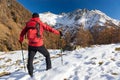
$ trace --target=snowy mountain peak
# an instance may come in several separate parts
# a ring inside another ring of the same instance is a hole
[[[116,20],[111,18],[104,13],[98,10],[92,10],[82,9],[78,9],[72,12],[66,13],[62,13],[58,15],[56,14],[50,13],[52,12],[42,13],[41,12],[40,17],[42,21],[52,26],[55,26],[57,28],[64,27],[64,30],[66,30],[66,25],[68,29],[69,26],[69,29],[74,30],[72,29],[80,28],[78,27],[83,26],[85,30],[86,29],[90,29],[95,26],[97,25],[102,26],[117,26],[117,28],[120,24],[120,22]],[[105,24],[107,23],[108,25]]]

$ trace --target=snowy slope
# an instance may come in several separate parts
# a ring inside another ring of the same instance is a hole
[[[61,53],[60,52],[59,50],[49,50],[49,51],[51,55],[52,64],[53,68],[51,70],[47,71],[45,71],[45,61],[43,57],[43,56],[38,53],[37,54],[35,57],[34,62],[34,76],[36,79],[37,80],[120,80],[120,51],[115,50],[116,48],[120,48],[120,44],[112,44],[108,45],[98,45],[90,47],[83,48],[72,51],[66,51],[62,53],[63,54],[63,66],[61,63],[61,56],[60,58],[57,54]],[[0,77],[0,80],[27,80],[29,79],[29,75],[25,72],[23,68],[23,64],[21,56],[21,51],[15,51],[11,52],[0,52],[0,73],[5,72],[9,72],[12,74]],[[27,51],[24,51],[25,61],[27,58]]]

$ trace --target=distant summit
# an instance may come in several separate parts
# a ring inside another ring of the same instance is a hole
[[[98,10],[90,10],[92,11],[85,9],[78,9],[72,12],[67,13],[63,13],[59,15],[48,12],[44,13],[40,13],[40,17],[42,21],[50,25],[55,26],[56,26],[57,29],[59,27],[62,26],[66,27],[64,26],[74,27],[72,26],[76,27],[80,27],[82,24],[84,27],[84,29],[90,29],[96,25],[102,26],[106,26],[106,22],[108,27],[109,25],[109,27],[114,25],[116,27],[120,26],[120,21],[118,21],[114,19],[111,18],[104,13]]]

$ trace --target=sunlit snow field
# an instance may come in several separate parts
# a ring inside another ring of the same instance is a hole
[[[71,51],[66,51],[62,52],[63,56],[62,55],[63,61],[63,65],[61,62],[60,50],[49,50],[51,57],[52,65],[52,69],[45,71],[46,66],[45,61],[45,59],[38,51],[34,59],[34,78],[37,80],[120,80],[120,44],[111,44],[109,45],[95,45],[91,47],[82,48]],[[0,80],[29,80],[29,76],[27,73],[27,68],[25,73],[22,57],[22,53],[20,49],[19,51],[4,52],[0,52],[0,75],[5,74],[7,75],[5,75],[0,77]],[[27,63],[27,50],[22,51],[24,52],[25,64]]]

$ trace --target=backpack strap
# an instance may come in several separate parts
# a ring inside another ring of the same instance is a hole
[[[36,27],[35,25],[37,32],[37,34],[36,34],[39,39],[40,37],[40,25],[37,21],[36,23]]]
[[[36,22],[35,28],[37,31],[36,35],[37,35],[38,38],[40,38],[40,25],[37,21],[33,20],[32,21]]]

